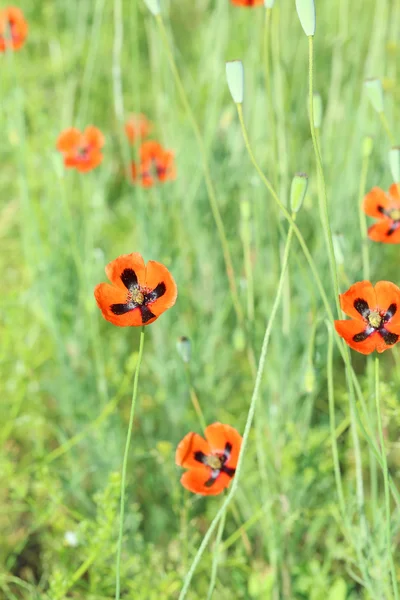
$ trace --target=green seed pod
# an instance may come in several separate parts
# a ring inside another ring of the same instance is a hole
[[[394,183],[400,183],[400,147],[392,147],[389,152],[389,163]]]
[[[367,136],[363,138],[362,149],[362,156],[366,158],[370,156],[372,152],[373,148],[373,139],[371,136]]]
[[[382,84],[380,80],[376,78],[372,78],[364,80],[364,84],[367,96],[373,107],[376,111],[379,114],[384,112],[384,101]]]
[[[231,95],[233,99],[236,104],[240,104],[243,102],[244,92],[244,70],[243,65],[241,60],[234,60],[226,63],[226,77],[228,85]]]
[[[153,15],[155,16],[159,15],[161,11],[160,4],[160,0],[144,0],[145,3],[148,8]]]
[[[177,350],[180,356],[184,363],[189,363],[191,358],[191,343],[189,339],[185,336],[183,336],[178,339],[176,346],[177,346]]]
[[[300,22],[304,31],[307,36],[314,36],[316,27],[316,15],[315,4],[314,0],[296,0],[296,8]]]
[[[302,206],[307,191],[308,185],[308,175],[304,173],[298,173],[294,175],[292,180],[290,194],[290,203],[291,211],[295,213],[299,211]]]
[[[273,8],[275,1],[276,0],[264,0],[264,4],[265,8]]]
[[[314,124],[315,128],[319,129],[321,127],[323,110],[322,107],[322,100],[321,95],[317,92],[316,91],[313,95],[313,106]]]

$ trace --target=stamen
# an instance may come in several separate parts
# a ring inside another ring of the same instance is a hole
[[[208,455],[206,458],[205,464],[214,470],[218,470],[221,469],[222,463],[221,459],[218,456],[214,455]]]
[[[394,209],[390,211],[390,218],[396,221],[399,220],[400,220],[400,209]]]
[[[375,328],[373,329],[378,329],[380,326],[382,322],[382,317],[379,312],[375,311],[373,311],[369,314],[368,319],[368,321],[371,326]]]

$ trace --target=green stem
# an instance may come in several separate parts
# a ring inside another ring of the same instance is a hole
[[[211,600],[214,590],[216,582],[220,551],[220,546],[225,525],[226,515],[226,511],[222,517],[220,521],[216,537],[214,551],[214,555],[213,559],[211,575],[209,588],[207,596],[207,600]]]
[[[227,496],[210,525],[200,545],[190,568],[184,580],[179,600],[185,599],[193,576],[213,533],[235,495],[239,484],[243,463],[258,399],[265,365],[270,336],[274,325],[274,322],[281,298],[284,284],[286,271],[293,234],[293,227],[290,227],[288,234],[282,268],[278,286],[274,302],[266,328],[264,337],[252,396],[243,435],[242,445],[239,455],[235,476]],[[292,220],[296,219],[294,214]]]
[[[182,104],[185,109],[192,127],[198,146],[200,152],[207,191],[211,209],[217,229],[224,259],[226,272],[230,288],[233,305],[240,325],[244,323],[244,313],[240,301],[237,287],[235,279],[233,265],[224,225],[218,205],[217,199],[208,164],[206,148],[197,122],[184,88],[171,50],[166,30],[161,15],[157,15],[156,19],[163,45],[175,82]]]
[[[396,571],[391,548],[392,541],[391,528],[391,514],[388,473],[387,460],[385,446],[381,416],[380,399],[379,365],[379,357],[376,355],[375,362],[375,395],[377,418],[378,430],[383,466],[384,485],[385,507],[386,529],[386,547],[387,555],[389,560],[391,576],[395,600],[399,599],[398,585],[397,580]]]
[[[140,337],[138,359],[134,378],[132,398],[128,429],[122,468],[120,506],[120,517],[116,564],[116,587],[115,600],[120,600],[120,570],[124,519],[125,505],[126,478],[129,450],[131,441],[135,409],[138,387],[139,373],[143,354],[145,327],[142,326]]]
[[[381,122],[390,142],[391,146],[395,145],[395,139],[392,133],[391,132],[387,118],[384,112],[380,112],[379,115]]]
[[[366,216],[362,208],[362,200],[365,194],[366,184],[369,162],[369,156],[367,154],[363,156],[360,179],[359,194],[359,220],[361,236],[362,263],[363,265],[363,280],[370,280],[370,267],[368,243],[368,232]]]

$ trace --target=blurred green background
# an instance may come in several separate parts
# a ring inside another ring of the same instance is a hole
[[[118,255],[136,251],[169,267],[180,290],[176,305],[147,329],[129,468],[122,581],[123,599],[177,599],[186,570],[223,498],[197,498],[182,490],[174,460],[175,446],[188,431],[202,432],[191,404],[188,378],[175,344],[180,335],[188,336],[192,342],[191,379],[208,423],[221,420],[243,431],[254,381],[247,359],[245,331],[238,325],[231,301],[220,243],[209,205],[198,144],[178,95],[156,23],[142,0],[22,0],[19,4],[29,24],[29,39],[19,52],[0,56],[1,261],[0,546],[0,598],[11,600],[113,599],[119,480],[138,345],[138,331],[114,327],[103,320],[93,298],[93,286],[106,279],[103,267]],[[357,506],[353,443],[342,361],[335,354],[334,371],[337,435],[348,517],[345,524],[338,509],[330,441],[326,370],[327,338],[324,309],[299,246],[294,242],[282,305],[274,326],[254,427],[236,500],[227,516],[214,599],[392,599],[385,549],[382,475],[371,476],[374,463],[362,437],[365,513]],[[317,178],[307,114],[308,46],[292,0],[277,0],[266,21],[264,7],[248,9],[232,6],[228,0],[162,0],[162,13],[184,86],[202,134],[233,261],[250,340],[257,358],[280,272],[286,228],[248,158],[225,79],[225,61],[241,57],[245,67],[245,117],[256,156],[286,205],[293,173],[303,170],[310,175],[309,193],[298,220],[334,308],[326,248],[317,208]],[[322,97],[323,115],[320,137],[342,291],[362,277],[359,207],[364,190],[361,180],[363,138],[373,136],[365,188],[392,184],[387,155],[391,145],[362,88],[365,77],[380,77],[385,91],[385,112],[396,142],[398,137],[400,87],[398,83],[400,7],[396,0],[337,0],[334,4],[317,0],[317,31],[315,41],[315,87]],[[154,125],[151,137],[175,152],[178,179],[146,191],[130,183],[124,173],[135,152],[124,136],[124,123],[130,114],[144,112]],[[95,125],[106,135],[103,164],[87,175],[65,170],[54,144],[64,127]],[[396,482],[400,461],[398,442],[399,353],[396,348],[382,356],[382,394],[390,471]],[[399,284],[398,248],[365,242],[370,250],[372,282],[385,278]],[[202,600],[207,597],[214,546],[209,547],[196,573],[187,598]],[[352,359],[366,397],[373,404],[372,364],[359,354]],[[250,256],[254,287],[254,320],[251,306],[245,259]],[[399,541],[399,513],[393,510],[393,548]]]

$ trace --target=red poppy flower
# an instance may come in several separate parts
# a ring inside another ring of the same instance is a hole
[[[148,136],[151,129],[151,124],[143,113],[138,115],[131,115],[125,125],[125,132],[128,138],[131,143],[135,143],[137,139],[141,139]]]
[[[376,350],[381,353],[391,347],[399,341],[400,331],[400,289],[393,283],[386,281],[380,281],[374,286],[368,281],[362,281],[351,286],[345,293],[340,295],[340,302],[343,311],[353,319],[349,320],[335,320],[335,329],[350,347],[363,354],[369,354]]]
[[[232,5],[249,7],[264,5],[264,0],[231,0]]]
[[[217,495],[229,486],[235,473],[242,441],[242,437],[233,427],[216,422],[205,429],[206,440],[196,433],[192,432],[187,434],[179,444],[176,451],[176,464],[188,469],[181,477],[181,482],[184,487],[193,493],[205,495]]]
[[[23,45],[26,39],[28,32],[28,25],[21,10],[15,7],[9,7],[0,11],[0,52],[5,52],[7,48],[14,50],[19,50]]]
[[[140,148],[140,163],[137,167],[136,163],[132,163],[131,173],[132,179],[144,187],[152,187],[157,181],[162,182],[176,179],[176,169],[174,161],[174,155],[172,151],[166,150],[158,142],[149,140],[143,143]]]
[[[400,184],[391,184],[388,194],[378,187],[374,187],[363,199],[363,210],[369,216],[377,218],[378,222],[374,224],[369,228],[368,233],[369,238],[377,242],[396,244],[400,243]]]
[[[88,126],[82,134],[77,128],[71,128],[67,129],[61,133],[57,141],[57,149],[64,154],[64,165],[68,168],[74,168],[81,172],[87,172],[97,167],[102,162],[103,158],[101,150],[105,142],[104,137],[100,130],[93,126]]]
[[[143,258],[138,252],[121,256],[108,264],[105,269],[107,276],[112,284],[102,283],[96,286],[94,293],[97,303],[105,319],[117,326],[137,326],[148,325],[157,319],[162,313],[175,304],[177,293],[177,289],[174,279],[166,267],[160,263],[151,260],[145,265]]]

